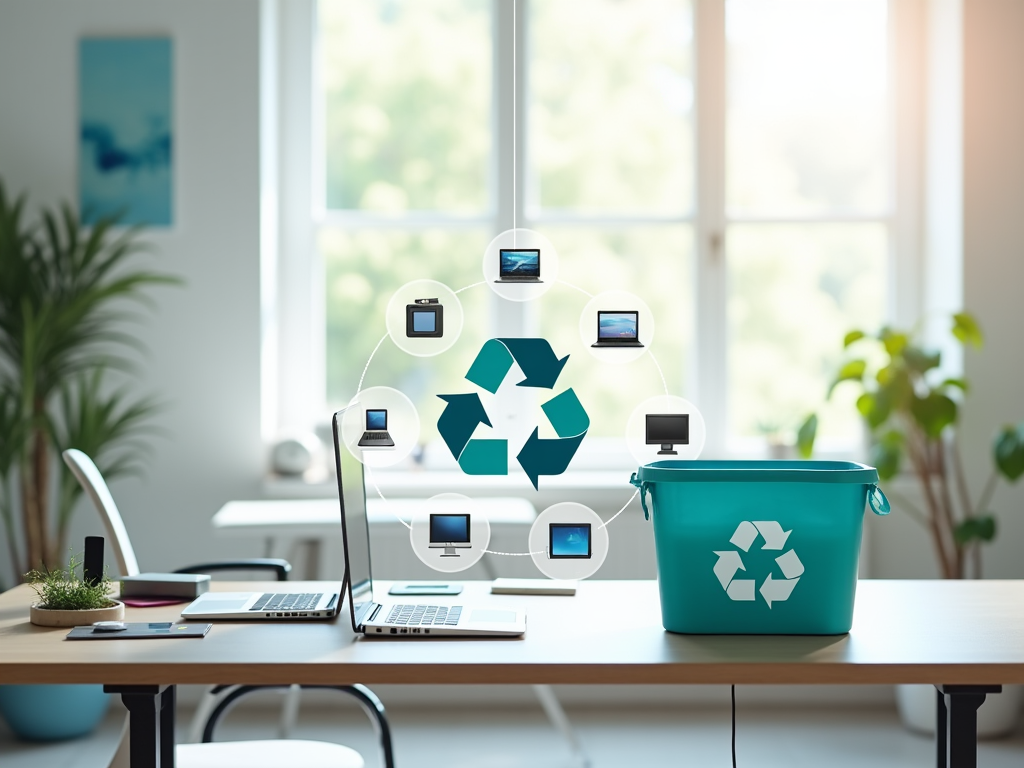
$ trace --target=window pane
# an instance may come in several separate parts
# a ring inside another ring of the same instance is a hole
[[[837,212],[872,213],[885,211],[889,203],[889,115],[887,107],[887,10],[885,0],[727,0],[728,78],[727,111],[727,206],[734,215],[793,215]]]
[[[548,340],[558,355],[572,354],[558,385],[573,386],[592,421],[589,436],[624,437],[627,420],[637,403],[665,392],[658,369],[647,353],[631,363],[619,365],[598,362],[582,344],[579,328],[580,314],[591,299],[576,287],[594,295],[613,290],[629,291],[642,299],[653,313],[656,323],[651,350],[660,366],[671,394],[682,394],[693,338],[692,229],[686,225],[607,231],[573,228],[545,228],[544,234],[558,247],[560,281],[537,303],[540,335]]]
[[[319,236],[325,266],[327,331],[326,338],[327,396],[330,407],[342,405],[356,394],[359,379],[376,344],[386,332],[385,313],[392,293],[407,282],[425,278],[441,282],[455,290],[480,282],[479,258],[489,238],[482,232],[403,232],[370,230],[348,231],[337,228],[324,229]],[[483,285],[458,294],[466,317],[459,341],[447,352],[428,358],[413,357],[398,349],[389,339],[381,345],[368,369],[362,387],[389,386],[404,392],[416,406],[421,420],[421,438],[426,442],[436,436],[436,422],[444,404],[436,394],[466,390],[463,378],[489,331],[489,290]]]
[[[361,0],[357,2],[323,1],[319,5],[322,82],[325,100],[326,198],[327,207],[391,213],[421,209],[455,212],[478,212],[488,207],[492,50],[489,0]]]
[[[529,5],[531,41],[529,79],[529,142],[530,204],[541,208],[678,214],[692,209],[693,159],[692,13],[689,2],[678,0],[591,0],[583,5],[577,0],[545,0]]]
[[[728,234],[729,413],[731,434],[745,437],[778,430],[792,437],[801,420],[822,402],[843,356],[842,341],[846,332],[854,328],[877,329],[883,320],[886,293],[887,229],[884,225],[822,225],[751,225],[731,227]],[[819,434],[855,440],[860,433],[859,418],[851,398],[852,389],[840,386],[828,408],[823,410]]]

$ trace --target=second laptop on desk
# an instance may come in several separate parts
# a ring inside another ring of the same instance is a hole
[[[342,597],[347,596],[354,631],[372,636],[420,637],[445,635],[496,636],[515,636],[526,632],[525,611],[499,606],[466,606],[431,600],[423,603],[386,603],[375,600],[370,563],[370,551],[363,466],[341,442],[341,421],[347,409],[342,409],[333,416],[333,432],[346,572],[342,584]],[[181,613],[187,619],[292,619],[325,618],[335,616],[341,601],[337,594],[316,594],[314,605],[297,607],[303,600],[309,600],[314,595],[289,593],[205,593]]]

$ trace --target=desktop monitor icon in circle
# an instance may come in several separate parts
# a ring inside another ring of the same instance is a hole
[[[550,523],[549,528],[549,542],[548,555],[549,559],[590,559],[592,555],[591,532],[591,523]]]
[[[451,513],[430,513],[429,518],[429,548],[443,548],[444,552],[439,556],[444,557],[460,557],[456,549],[462,549],[471,548],[471,535],[470,514],[466,513],[457,514]]]
[[[495,283],[541,283],[540,276],[540,249],[499,249],[499,278]]]
[[[645,441],[647,445],[661,445],[657,455],[677,455],[677,451],[672,448],[675,444],[689,445],[689,414],[647,414]]]

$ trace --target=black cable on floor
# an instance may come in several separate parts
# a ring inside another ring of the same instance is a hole
[[[732,768],[736,768],[737,764],[736,757],[736,696],[735,685],[731,685],[731,704],[732,726],[732,736],[731,740],[732,752]]]

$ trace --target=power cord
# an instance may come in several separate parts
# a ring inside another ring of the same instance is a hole
[[[731,710],[732,730],[731,737],[732,759],[732,768],[736,768],[737,764],[736,755],[736,687],[734,683],[731,687]]]

